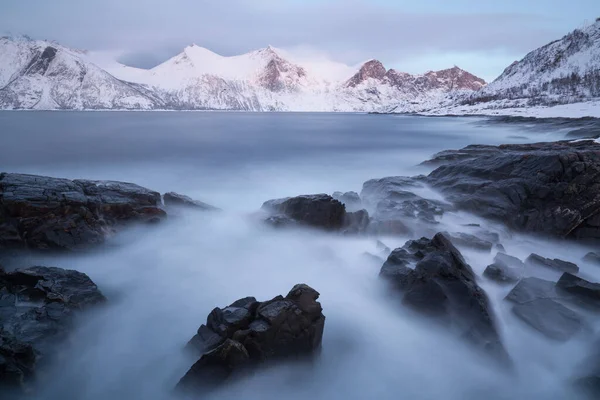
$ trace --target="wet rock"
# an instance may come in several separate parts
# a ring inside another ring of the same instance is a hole
[[[493,246],[493,244],[487,240],[481,239],[473,235],[459,232],[453,233],[445,233],[445,235],[449,237],[453,244],[457,245],[456,246],[469,248],[480,251],[490,252]]]
[[[258,302],[252,297],[241,299],[222,309],[216,308],[209,314],[206,325],[202,325],[187,347],[202,355],[180,381],[177,388],[184,389],[209,390],[221,384],[234,375],[268,362],[308,357],[317,353],[321,345],[325,319],[320,303],[316,301],[319,296],[318,292],[306,285],[300,284],[293,287],[286,297],[278,296],[269,301]]]
[[[163,199],[165,206],[169,207],[172,206],[179,207],[183,207],[195,209],[207,211],[215,211],[219,209],[206,203],[196,200],[194,200],[190,197],[173,192],[168,192],[163,195]]]
[[[563,300],[570,300],[569,296],[557,291],[556,283],[533,277],[521,279],[505,299],[516,304],[512,310],[516,316],[533,328],[549,338],[560,341],[566,341],[581,330],[584,326],[583,319],[578,313],[568,308],[558,301]]]
[[[262,209],[277,216],[284,216],[303,225],[330,230],[340,230],[344,225],[346,212],[345,207],[342,203],[330,196],[325,194],[317,194],[315,195],[305,195],[289,198],[271,200],[264,203]]]
[[[600,265],[600,253],[593,252],[589,252],[583,257],[583,261],[594,264],[599,265]]]
[[[536,254],[532,254],[525,260],[525,264],[531,266],[535,266],[542,267],[564,272],[578,273],[579,269],[576,264],[558,259],[548,259]]]
[[[560,278],[556,285],[558,288],[576,296],[600,302],[600,283],[593,283],[567,272],[566,272]]]
[[[520,271],[514,268],[511,268],[503,264],[496,263],[489,265],[484,271],[482,275],[489,279],[501,283],[512,283],[516,282],[520,279],[521,275]]]
[[[366,210],[361,210],[353,212],[347,212],[344,217],[344,225],[343,232],[349,234],[358,234],[367,232],[368,226],[370,222],[369,215]]]
[[[438,233],[431,239],[423,238],[407,242],[402,248],[396,249],[392,252],[382,267],[379,275],[385,279],[400,293],[403,303],[416,311],[436,318],[441,321],[447,321],[458,331],[459,335],[504,362],[508,362],[508,356],[500,340],[493,314],[487,295],[477,284],[474,272],[448,238],[443,233]]]
[[[80,272],[51,267],[42,267],[38,266],[7,273],[0,271],[0,344],[0,386],[24,389],[33,383],[41,359],[51,359],[55,354],[57,344],[67,338],[73,326],[73,319],[78,312],[105,301],[104,297],[88,276]]]
[[[344,192],[346,193],[338,192],[333,192],[332,197],[342,203],[346,206],[346,210],[351,211],[357,211],[362,208],[362,204],[360,196],[355,191]]]
[[[161,203],[160,194],[137,185],[129,183],[106,181],[70,180],[31,175],[2,173],[0,177],[0,248],[29,248],[41,250],[73,250],[96,244],[102,243],[111,231],[130,222],[142,222],[153,221],[166,215],[160,207]]]
[[[458,151],[444,153],[442,161],[438,156],[438,161],[442,164],[427,177],[426,182],[443,193],[459,209],[470,211],[487,218],[498,220],[517,230],[578,239],[600,239],[600,182],[597,178],[600,173],[600,144],[590,141],[573,142],[563,141],[551,143],[517,144],[496,146],[470,146]]]

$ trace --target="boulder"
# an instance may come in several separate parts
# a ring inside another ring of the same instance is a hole
[[[512,283],[516,282],[520,279],[521,275],[520,271],[514,268],[508,267],[505,264],[495,263],[486,267],[482,275],[491,280],[495,281],[499,283]]]
[[[163,195],[163,199],[165,207],[182,207],[200,210],[207,211],[214,211],[219,210],[218,208],[197,200],[193,200],[193,199],[187,196],[173,192],[168,192]]]
[[[525,260],[525,264],[529,266],[534,266],[547,268],[558,271],[575,273],[579,273],[579,268],[576,264],[558,259],[553,259],[545,258],[536,254],[532,254]]]
[[[524,264],[519,258],[512,256],[509,255],[503,252],[498,252],[495,257],[494,260],[495,263],[505,265],[505,266],[520,269],[524,269],[525,265]]]
[[[457,208],[475,213],[481,216],[503,222],[515,230],[540,233],[551,236],[581,239],[600,239],[600,233],[600,143],[592,141],[561,141],[550,143],[518,144],[495,146],[469,146],[461,150],[445,152],[442,157],[438,156],[434,161],[441,165],[430,174],[425,181],[443,193]]]
[[[366,233],[370,222],[369,215],[365,209],[353,212],[347,212],[344,217],[344,224],[343,229],[344,233],[355,234]]]
[[[593,283],[567,272],[565,272],[558,281],[556,285],[558,288],[578,297],[600,302],[600,283]]]
[[[579,314],[563,305],[559,301],[570,300],[570,296],[561,293],[553,282],[533,277],[521,279],[505,299],[517,304],[511,309],[515,315],[531,327],[549,338],[559,341],[566,341],[581,330],[584,326],[583,319]]]
[[[302,225],[329,230],[338,230],[344,227],[346,213],[345,206],[340,202],[327,194],[317,194],[315,195],[303,195],[295,197],[272,200],[268,201],[263,204],[262,209],[275,216],[288,218]]]
[[[589,252],[583,257],[583,261],[593,264],[600,265],[600,253],[593,252]]]
[[[472,269],[465,261],[461,254],[444,234],[438,233],[431,239],[423,238],[407,242],[404,246],[393,251],[381,268],[380,276],[390,283],[393,290],[399,293],[403,303],[415,311],[449,323],[461,336],[503,362],[508,362],[508,356],[501,341],[488,297],[476,282],[476,277]]]
[[[71,180],[32,175],[1,173],[0,178],[0,248],[28,248],[40,250],[74,250],[103,242],[110,232],[126,223],[155,221],[167,215],[161,208],[161,194],[131,183],[107,181]]]
[[[445,234],[450,240],[453,244],[459,247],[463,247],[485,252],[491,252],[493,245],[493,243],[484,239],[481,239],[476,236],[469,234],[460,232],[450,233],[445,232]]]
[[[232,376],[265,363],[283,360],[300,359],[314,355],[320,350],[325,320],[320,303],[316,301],[320,294],[305,284],[300,284],[293,287],[286,297],[278,296],[269,301],[259,302],[253,297],[241,299],[222,309],[216,308],[209,314],[206,324],[201,326],[192,340],[188,343],[188,347],[200,358],[178,383],[178,388],[183,389],[209,390],[221,384]]]
[[[73,319],[77,313],[105,301],[104,297],[88,276],[80,272],[51,267],[41,267],[38,266],[9,272],[0,272],[0,345],[0,385],[20,389],[25,389],[32,384],[38,369],[39,360],[51,358],[55,355],[57,344],[67,338],[73,326]]]

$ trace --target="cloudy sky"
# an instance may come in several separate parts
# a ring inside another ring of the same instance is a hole
[[[318,54],[352,65],[373,58],[379,59],[389,68],[415,73],[457,65],[489,80],[495,78],[511,62],[522,57],[529,51],[600,17],[600,0],[282,0],[0,0],[0,33],[26,34],[35,38],[56,40],[68,46],[91,50],[122,52],[121,60],[135,66],[150,67],[176,54],[187,45],[195,43],[224,55],[238,54],[270,45],[292,50]]]

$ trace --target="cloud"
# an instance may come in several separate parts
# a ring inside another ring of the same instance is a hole
[[[3,0],[0,11],[0,30],[29,34],[34,37],[53,39],[70,46],[95,50],[119,50],[127,52],[123,59],[139,66],[151,66],[175,54],[183,47],[193,42],[225,55],[237,54],[268,45],[285,48],[300,46],[311,47],[327,52],[332,58],[351,64],[375,57],[386,63],[402,64],[418,57],[427,58],[436,53],[470,53],[492,51],[501,51],[511,55],[520,55],[564,33],[550,23],[547,17],[516,13],[455,13],[441,5],[432,12],[419,12],[398,6],[399,2],[371,1],[335,1],[231,0],[225,1],[181,0],[162,1],[156,0],[105,0],[97,1],[63,0],[52,1],[42,0]]]

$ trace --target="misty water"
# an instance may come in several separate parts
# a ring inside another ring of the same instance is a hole
[[[226,386],[208,397],[217,399],[576,399],[567,384],[586,352],[591,336],[585,332],[565,344],[551,341],[517,321],[502,300],[512,286],[500,286],[479,278],[494,306],[503,340],[516,368],[509,374],[443,329],[413,315],[386,294],[385,285],[377,278],[381,264],[363,256],[364,251],[378,253],[375,238],[342,236],[302,230],[292,231],[273,230],[259,223],[253,215],[265,200],[286,196],[353,190],[359,192],[364,181],[376,177],[423,174],[431,170],[416,165],[438,151],[477,143],[494,144],[557,140],[565,137],[561,131],[538,132],[515,125],[489,124],[483,119],[341,114],[252,114],[242,113],[15,112],[0,114],[3,144],[0,148],[0,171],[29,173],[69,178],[106,179],[133,182],[161,192],[176,191],[224,209],[218,213],[181,212],[157,226],[132,228],[93,253],[61,256],[33,256],[12,260],[12,267],[40,264],[79,270],[89,274],[109,300],[106,305],[79,317],[77,329],[43,379],[38,399],[168,399],[175,396],[172,389],[194,361],[182,349],[215,306],[223,307],[247,295],[263,301],[287,292],[294,284],[304,282],[318,290],[326,319],[322,353],[313,365],[282,364]],[[466,223],[479,223],[499,233],[508,253],[523,259],[533,252],[578,263],[583,277],[600,281],[600,270],[580,261],[589,249],[574,243],[557,243],[517,234],[467,214],[449,213],[442,217],[439,230],[467,231]],[[479,275],[495,256],[461,249],[467,261]],[[380,239],[392,249],[415,237],[384,237]],[[560,273],[536,271],[541,277],[557,280]]]

